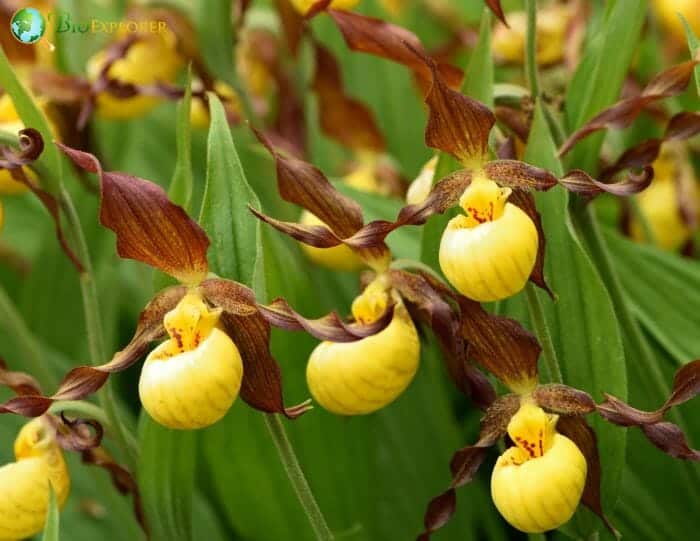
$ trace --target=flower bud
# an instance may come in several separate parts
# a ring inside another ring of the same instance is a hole
[[[11,99],[7,93],[0,97],[0,129],[16,134],[25,127],[19,116]],[[0,194],[11,195],[24,193],[28,191],[28,187],[14,179],[8,170],[0,170]],[[37,180],[36,174],[29,168],[25,166],[23,170],[30,180],[35,181]],[[46,113],[48,103],[44,100],[37,100],[40,107]],[[49,124],[53,133],[57,134],[58,132],[55,125],[49,120]]]
[[[406,200],[407,204],[420,204],[428,197],[433,185],[433,180],[438,159],[437,155],[432,158],[424,165],[419,174],[409,187],[406,194]]]
[[[361,270],[365,266],[361,258],[352,251],[349,247],[344,244],[328,248],[319,248],[301,243],[302,250],[309,259],[319,265],[334,270],[352,272]],[[326,225],[317,217],[308,211],[304,210],[300,219],[300,223],[304,225]]]
[[[352,10],[361,0],[333,0],[330,4],[329,8],[339,10]],[[292,3],[296,10],[303,15],[307,13],[312,6],[318,2],[318,0],[291,0]]]
[[[538,248],[538,234],[534,223],[526,213],[514,204],[506,202],[511,190],[507,188],[502,188],[489,179],[477,175],[461,197],[460,204],[465,213],[450,220],[442,236],[439,255],[440,266],[451,284],[463,295],[480,302],[496,301],[512,296],[524,287],[535,264]]]
[[[347,343],[322,342],[312,351],[307,368],[307,382],[314,400],[331,412],[342,415],[368,414],[383,408],[393,401],[408,387],[418,368],[420,345],[417,331],[402,301],[381,277],[369,285],[353,303],[352,312],[357,321],[367,324],[377,320],[385,311],[391,299],[395,302],[393,318],[389,325],[378,333],[355,342]]]
[[[546,413],[539,407],[531,403],[524,403],[508,424],[508,434],[515,444],[504,452],[497,460],[491,479],[491,492],[494,503],[501,514],[512,526],[526,533],[539,533],[558,528],[572,517],[577,507],[584,489],[587,473],[586,459],[573,441],[555,431],[558,416]]]
[[[177,38],[169,29],[155,34],[145,34],[128,49],[125,56],[114,62],[108,71],[107,76],[122,83],[141,85],[151,85],[161,82],[173,82],[183,62],[177,50]],[[121,99],[104,90],[97,97],[97,113],[106,118],[124,119],[141,116],[161,102],[159,97],[139,95],[133,97]],[[97,80],[107,61],[106,52],[101,50],[88,60],[87,74],[91,81]]]
[[[193,127],[197,129],[206,129],[209,127],[210,117],[208,106],[204,99],[197,97],[193,97],[191,102],[190,117],[190,122]],[[220,98],[224,100],[223,103],[226,110],[235,114],[240,113],[240,104],[238,96],[233,88],[222,81],[216,81],[214,84],[214,90]],[[199,84],[201,88],[201,82]]]
[[[8,541],[27,538],[39,533],[45,524],[49,503],[49,485],[53,488],[58,505],[62,508],[67,499],[70,489],[70,476],[64,459],[62,450],[56,441],[55,428],[44,418],[37,418],[26,424],[19,433],[14,445],[16,461],[0,468],[0,484],[2,491],[0,498],[0,541]]]
[[[572,15],[571,10],[566,6],[554,3],[538,11],[537,20],[537,40],[538,48],[536,56],[538,64],[545,65],[554,64],[562,60],[565,52],[565,39],[568,25]],[[493,34],[493,49],[495,57],[502,62],[523,64],[525,56],[525,40],[527,24],[527,17],[525,12],[509,12],[508,17],[509,28],[501,24],[496,27]]]
[[[680,43],[685,44],[686,40],[685,28],[678,14],[682,15],[688,23],[693,31],[696,35],[700,34],[700,3],[696,0],[653,0],[653,9],[656,16],[660,21],[663,27]]]
[[[227,412],[237,397],[241,384],[243,372],[242,360],[237,347],[227,334],[218,326],[221,309],[212,310],[204,302],[199,294],[190,291],[164,319],[164,325],[171,338],[153,350],[144,363],[139,384],[139,394],[144,407],[151,417],[164,426],[177,429],[192,429],[206,427],[220,420]]]
[[[639,209],[643,215],[648,225],[655,244],[660,247],[667,250],[676,250],[689,240],[692,234],[691,228],[683,219],[681,208],[680,182],[684,182],[687,194],[684,196],[700,203],[700,194],[697,187],[692,166],[687,160],[687,156],[681,150],[666,146],[662,150],[660,157],[653,164],[655,175],[651,185],[635,197],[638,203]],[[648,239],[645,229],[639,219],[633,215],[630,225],[630,234],[635,241],[641,242]]]

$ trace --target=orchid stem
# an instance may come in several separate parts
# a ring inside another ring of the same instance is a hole
[[[526,287],[526,294],[528,307],[531,320],[541,345],[543,358],[549,377],[549,381],[558,383],[562,383],[563,379],[560,366],[554,346],[549,328],[546,321],[542,305],[534,285],[529,282]]]
[[[537,45],[536,40],[537,34],[536,25],[537,15],[536,10],[537,4],[536,0],[525,0],[527,16],[526,43],[525,67],[529,87],[533,98],[539,97],[539,85],[537,69],[537,62],[536,51]]]
[[[312,526],[317,540],[322,541],[332,541],[334,538],[315,498],[301,467],[290,440],[278,415],[274,414],[267,414],[264,419],[278,451],[281,461],[298,498]]]
[[[106,361],[107,357],[104,343],[97,289],[94,280],[94,274],[86,241],[78,215],[70,195],[64,188],[61,192],[61,203],[67,217],[68,226],[73,235],[77,253],[84,269],[80,276],[80,283],[89,349],[92,366],[97,366]],[[134,440],[133,435],[129,435],[128,430],[121,421],[111,381],[109,379],[98,394],[98,399],[113,430],[113,436],[117,444],[123,451],[130,468],[133,472],[136,464],[136,450],[126,443]]]

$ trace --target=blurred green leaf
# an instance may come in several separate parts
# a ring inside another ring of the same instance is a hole
[[[234,76],[233,67],[233,50],[234,40],[232,20],[232,0],[208,0],[207,2],[196,2],[196,17],[198,40],[202,54],[207,65],[215,77],[231,83]]]
[[[695,58],[698,56],[700,49],[700,39],[695,34],[686,19],[679,13],[678,15],[682,20],[686,32],[688,44],[690,51],[691,58]],[[695,67],[694,76],[698,95],[700,96],[700,65]]]
[[[558,186],[548,192],[537,194],[538,208],[541,214],[547,242],[545,264],[546,277],[556,296],[554,302],[541,291],[537,292],[543,305],[563,374],[565,383],[588,391],[600,402],[605,391],[623,399],[627,396],[627,386],[624,351],[614,309],[605,286],[572,225],[568,211],[568,192]],[[603,470],[602,493],[604,509],[611,513],[617,500],[625,456],[625,431],[593,417],[591,421],[597,435]],[[562,166],[556,158],[556,150],[540,103],[536,109],[524,161],[550,170],[558,175],[562,175]],[[580,511],[570,526],[577,535],[585,537],[602,528],[602,522],[590,513]]]
[[[194,181],[192,170],[191,129],[190,115],[191,105],[191,85],[192,75],[190,66],[185,82],[185,97],[178,103],[177,110],[176,142],[177,156],[175,167],[168,192],[169,198],[175,203],[183,207],[188,213],[191,209]]]
[[[592,38],[586,52],[569,84],[565,100],[566,106],[566,123],[571,133],[617,99],[637,46],[641,29],[647,13],[647,0],[628,0],[608,3],[605,23],[599,33]],[[599,153],[605,133],[594,134],[577,144],[567,158],[567,164],[595,173],[598,165]]]
[[[193,539],[192,522],[192,506],[196,467],[196,432],[170,430],[158,424],[143,411],[139,425],[139,446],[138,481],[148,525],[152,538],[173,541],[189,541]]]
[[[249,204],[256,208],[260,206],[257,197],[248,183],[234,144],[222,104],[215,94],[209,93],[209,100],[211,119],[208,142],[206,186],[199,221],[209,236],[212,243],[208,255],[211,269],[222,277],[235,279],[245,284],[252,284],[255,277],[261,277],[262,261],[259,251],[259,222],[248,209]]]
[[[39,179],[42,185],[52,194],[57,195],[62,185],[62,162],[56,147],[52,142],[54,138],[46,118],[29,92],[20,81],[1,47],[0,48],[0,86],[11,98],[18,114],[25,126],[37,129],[42,135],[45,145],[44,150],[37,163],[43,166],[44,170],[49,171],[50,175],[44,175]]]
[[[50,484],[49,489],[49,505],[46,522],[42,538],[42,541],[59,541],[60,518],[59,513],[58,505],[55,492]]]

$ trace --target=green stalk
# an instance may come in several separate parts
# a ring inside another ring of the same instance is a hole
[[[290,440],[278,415],[274,414],[267,414],[264,419],[278,451],[281,461],[289,479],[314,531],[316,538],[320,541],[332,541],[334,537],[320,509],[301,467]]]
[[[563,379],[557,355],[553,343],[550,331],[548,327],[541,302],[536,289],[532,283],[528,283],[525,289],[529,314],[536,333],[542,348],[542,354],[545,366],[548,373],[548,378],[550,382],[562,383]]]
[[[526,41],[525,69],[529,87],[533,98],[539,97],[539,84],[537,68],[536,47],[536,0],[525,0],[527,16]]]
[[[68,227],[74,238],[77,255],[83,265],[84,269],[80,276],[80,282],[91,363],[94,367],[106,363],[107,357],[101,320],[97,289],[87,244],[78,215],[70,195],[66,190],[62,188],[61,195],[61,204],[66,214]],[[107,382],[98,394],[98,399],[113,429],[113,436],[118,446],[124,451],[127,462],[131,470],[135,472],[137,454],[136,449],[130,446],[127,442],[136,440],[121,421],[111,380],[108,378]]]

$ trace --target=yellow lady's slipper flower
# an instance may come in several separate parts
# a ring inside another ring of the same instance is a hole
[[[686,43],[686,37],[685,28],[678,14],[680,13],[688,23],[693,31],[696,35],[700,34],[700,3],[696,0],[654,0],[652,5],[656,15],[665,29],[675,37],[680,43]]]
[[[19,433],[14,445],[16,461],[0,468],[0,485],[2,489],[0,496],[0,541],[13,541],[33,536],[43,529],[46,519],[49,503],[49,485],[53,488],[59,507],[63,506],[67,499],[70,489],[70,476],[63,456],[63,452],[56,440],[55,428],[44,418],[37,418],[26,424]]]
[[[164,325],[171,338],[153,350],[144,363],[139,385],[139,392],[144,408],[156,421],[169,428],[182,429],[192,429],[206,427],[220,420],[227,412],[237,397],[241,384],[243,373],[242,361],[237,347],[225,332],[218,327],[221,309],[210,309],[197,292],[189,292],[164,319]]]
[[[437,155],[432,158],[424,165],[419,174],[409,187],[406,196],[406,202],[409,204],[418,204],[423,202],[428,197],[433,185],[433,180],[438,159]]]
[[[365,265],[361,258],[352,251],[349,247],[344,244],[328,248],[319,248],[301,243],[302,250],[309,259],[319,265],[334,270],[352,272],[361,270]],[[305,209],[300,217],[300,223],[304,225],[324,225],[320,219]]]
[[[356,158],[357,164],[351,172],[342,178],[345,184],[360,191],[385,195],[389,192],[386,187],[382,186],[377,177],[377,168],[380,157],[375,151],[358,151]]]
[[[307,368],[307,382],[314,400],[331,412],[342,415],[367,414],[379,410],[395,400],[409,385],[418,369],[420,345],[416,329],[401,299],[390,287],[384,278],[380,276],[365,289],[352,305],[352,313],[357,321],[367,324],[374,322],[384,313],[392,300],[395,304],[393,319],[385,329],[374,335],[352,343],[321,342],[311,354]]]
[[[450,220],[442,236],[439,254],[440,266],[451,284],[463,295],[480,302],[496,301],[514,295],[524,287],[535,264],[538,248],[538,234],[534,223],[525,212],[515,205],[506,201],[511,192],[510,188],[501,188],[494,182],[478,173],[460,199],[460,205],[466,213]]]
[[[538,533],[556,529],[568,521],[574,514],[584,489],[587,472],[587,465],[584,455],[570,439],[556,432],[558,416],[549,414],[534,404],[525,401],[508,425],[508,434],[515,444],[503,453],[496,462],[491,479],[492,498],[501,515],[515,528],[528,533]]]
[[[173,82],[184,61],[177,50],[177,38],[172,31],[166,29],[160,33],[142,35],[128,50],[125,56],[114,62],[107,74],[109,78],[125,83],[144,85],[149,85],[161,82]],[[105,91],[97,96],[97,113],[106,118],[133,118],[144,114],[161,102],[159,97],[141,95],[121,100]],[[100,51],[88,60],[87,69],[88,78],[93,81],[97,80],[107,60],[106,51]]]
[[[359,4],[360,0],[333,0],[328,8],[340,10],[350,10]],[[318,0],[291,0],[292,4],[299,13],[306,14],[312,6],[318,2]]]
[[[572,15],[570,8],[562,4],[554,3],[538,11],[537,22],[537,40],[538,48],[536,57],[539,64],[546,65],[557,63],[562,60],[565,49],[565,39],[568,25]],[[496,57],[500,62],[523,63],[525,56],[525,40],[527,24],[527,16],[525,12],[509,12],[508,17],[509,28],[499,23],[493,34],[493,49]]]
[[[205,129],[209,127],[210,117],[208,106],[203,99],[197,97],[193,97],[191,102],[190,117],[190,121],[192,126],[197,129]],[[238,95],[232,87],[222,81],[216,81],[214,84],[214,90],[218,96],[224,100],[224,104],[226,108],[234,112],[240,112],[240,103]]]
[[[667,250],[675,250],[679,248],[690,239],[692,232],[688,225],[683,219],[680,206],[681,197],[679,193],[680,189],[679,181],[684,182],[688,193],[688,197],[700,202],[700,195],[694,175],[692,165],[687,162],[687,158],[681,148],[665,145],[659,157],[653,164],[655,175],[651,185],[635,197],[651,231],[655,245]],[[639,242],[646,240],[646,233],[640,221],[633,217],[630,226],[630,232],[633,239]]]

